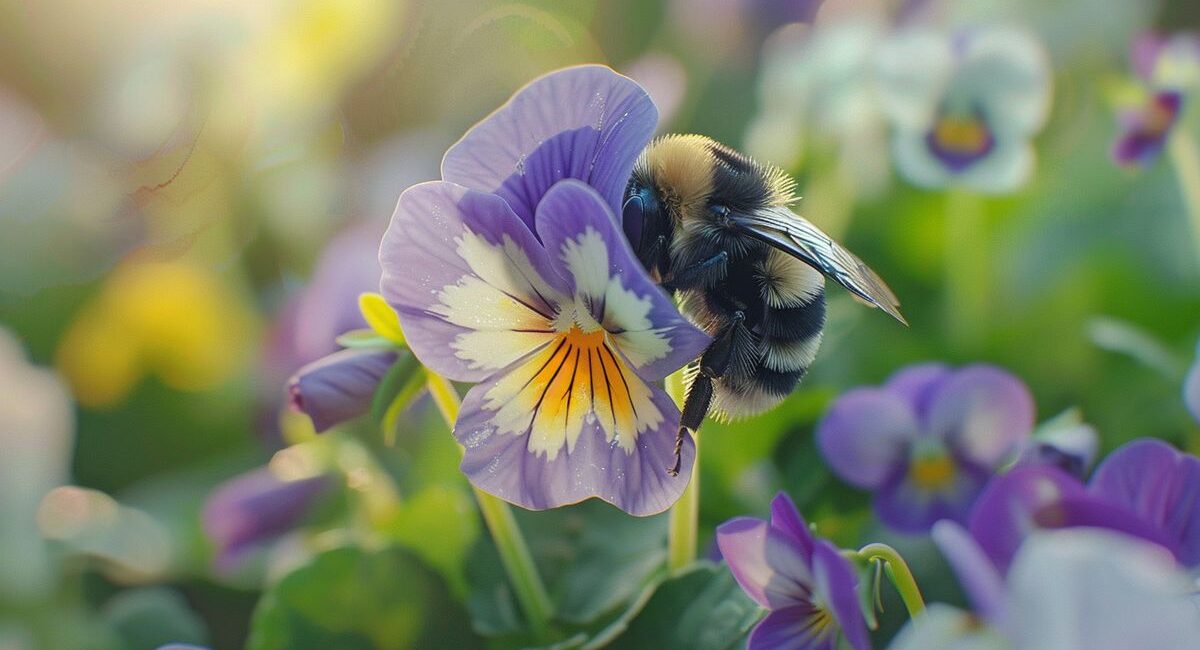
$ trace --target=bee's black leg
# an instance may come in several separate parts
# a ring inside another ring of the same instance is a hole
[[[729,255],[727,251],[720,251],[715,255],[676,272],[668,279],[663,282],[660,286],[669,292],[674,292],[677,288],[690,286],[700,276],[711,268],[717,265],[724,265],[728,260]]]
[[[734,314],[734,319],[711,343],[699,360],[699,369],[686,395],[681,414],[680,426],[677,432],[674,451],[675,461],[673,466],[667,470],[669,475],[677,476],[681,468],[681,450],[686,433],[696,431],[702,423],[710,408],[714,390],[713,380],[723,376],[731,361],[737,330],[741,327],[745,317],[743,312],[739,311]]]

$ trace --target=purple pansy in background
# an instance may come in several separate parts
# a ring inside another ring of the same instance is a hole
[[[1197,357],[1190,369],[1185,379],[1183,390],[1185,404],[1197,421],[1200,422],[1200,346],[1197,347]]]
[[[735,518],[718,527],[716,535],[717,544],[733,575],[746,593],[769,612],[751,634],[747,647],[751,650],[785,649],[800,650],[833,650],[838,647],[839,636],[843,636],[854,650],[869,650],[870,643],[865,620],[858,600],[856,571],[836,546],[824,540],[815,539],[791,499],[781,492],[772,500],[770,521],[746,517]]]
[[[249,552],[295,528],[304,520],[318,500],[333,487],[332,476],[320,475],[292,480],[281,479],[265,467],[231,478],[215,488],[206,501],[202,514],[203,528],[206,536],[215,544],[217,551],[214,563],[217,570],[223,572],[234,571]]]
[[[356,350],[339,352],[335,337],[367,326],[358,306],[360,293],[377,290],[380,275],[377,254],[381,229],[370,223],[349,228],[333,238],[318,259],[309,284],[285,306],[271,333],[260,365],[263,385],[271,392],[264,400],[270,421],[267,426],[274,427],[280,401],[288,384],[287,398],[291,405],[310,415],[317,430],[322,431],[339,422],[362,414],[368,409],[376,384],[397,356],[393,350]],[[287,378],[302,368],[293,380]]]
[[[1119,112],[1120,133],[1112,149],[1113,160],[1121,165],[1146,167],[1157,160],[1170,137],[1191,92],[1200,80],[1200,38],[1192,34],[1179,34],[1169,38],[1154,34],[1148,34],[1135,39],[1131,48],[1132,66],[1140,85],[1133,92]]]
[[[1110,454],[1098,467],[1088,485],[1054,467],[1032,465],[1020,466],[992,481],[972,512],[969,524],[970,533],[1000,572],[1004,572],[1026,537],[1034,530],[1076,527],[1105,528],[1157,544],[1173,554],[1181,563],[1189,567],[1200,566],[1200,459],[1183,453],[1156,439],[1142,439],[1127,444]]]
[[[853,389],[839,397],[819,424],[816,434],[821,453],[836,475],[847,482],[874,492],[874,508],[881,521],[900,532],[922,533],[936,521],[946,518],[964,522],[974,501],[994,472],[1015,454],[1030,434],[1035,419],[1032,395],[1020,380],[998,368],[978,364],[955,370],[940,364],[919,364],[897,372],[881,387]]]
[[[1036,159],[1029,139],[1041,129],[1050,110],[1052,78],[1048,55],[1033,34],[1013,28],[987,27],[952,32],[915,28],[900,32],[883,42],[878,57],[879,99],[894,128],[893,150],[898,171],[909,181],[925,188],[964,187],[988,193],[1004,193],[1017,189],[1031,178]]]
[[[450,148],[443,162],[443,181],[417,185],[404,192],[380,250],[383,295],[398,313],[410,349],[426,367],[455,381],[479,382],[466,396],[453,433],[465,449],[462,469],[475,487],[531,510],[551,508],[597,496],[636,516],[662,512],[676,500],[688,482],[695,451],[690,437],[683,442],[683,474],[669,477],[680,413],[656,382],[698,356],[710,339],[685,321],[633,256],[616,216],[634,161],[654,131],[657,111],[646,93],[634,82],[602,66],[581,66],[552,73],[532,82]]]
[[[1154,648],[1158,650],[1186,650],[1194,648],[1200,635],[1200,618],[1194,598],[1197,585],[1162,549],[1143,540],[1096,528],[1034,532],[1018,551],[1008,573],[1001,577],[973,541],[957,524],[945,520],[934,527],[934,536],[956,572],[974,612],[935,603],[921,616],[908,623],[889,646],[890,650],[980,649],[1011,650],[1075,649],[1100,650],[1127,650],[1133,648]]]

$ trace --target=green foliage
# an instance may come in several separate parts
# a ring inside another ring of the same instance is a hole
[[[481,647],[480,641],[461,623],[466,615],[452,599],[444,583],[411,554],[397,549],[367,550],[353,546],[320,553],[308,564],[290,573],[265,593],[254,614],[247,650],[295,650],[336,648],[350,650],[398,650],[406,648],[448,647],[463,648]]]
[[[166,588],[143,588],[120,593],[108,602],[103,613],[105,621],[112,626],[128,650],[153,650],[171,642],[204,645],[209,641],[203,623],[196,613],[192,612],[181,595]]]

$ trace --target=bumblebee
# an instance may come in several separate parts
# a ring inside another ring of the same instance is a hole
[[[719,420],[752,415],[771,409],[795,389],[817,354],[825,323],[824,277],[830,277],[864,303],[877,307],[904,323],[896,296],[876,273],[812,224],[792,212],[789,206],[796,201],[794,181],[778,168],[758,162],[707,137],[696,135],[668,135],[651,142],[638,159],[625,193],[622,219],[625,233],[643,266],[662,287],[676,296],[683,314],[713,338],[703,355],[685,369],[686,397],[676,441],[675,465],[667,470],[672,476],[679,472],[681,446],[686,432],[696,430],[711,411]]]

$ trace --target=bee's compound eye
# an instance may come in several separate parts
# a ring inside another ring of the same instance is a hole
[[[622,227],[629,242],[636,247],[641,241],[644,219],[645,203],[639,192],[628,197],[623,206],[622,217]]]

